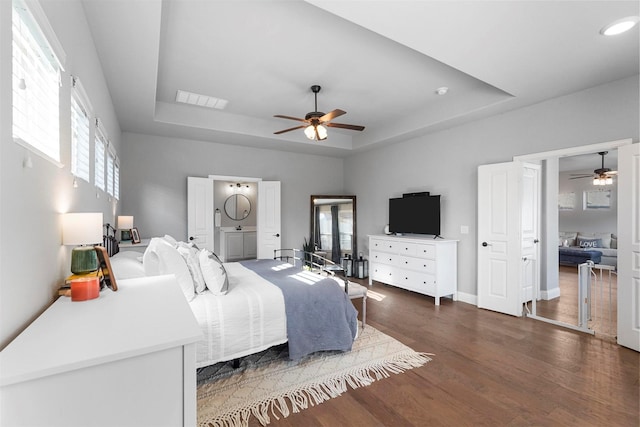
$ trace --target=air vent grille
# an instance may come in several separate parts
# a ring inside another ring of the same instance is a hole
[[[190,92],[181,90],[178,90],[176,96],[176,102],[184,103],[203,107],[219,109],[224,109],[230,101],[214,97]]]

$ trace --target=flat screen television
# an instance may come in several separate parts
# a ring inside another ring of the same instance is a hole
[[[440,195],[419,195],[399,198],[393,198],[389,199],[389,230],[391,233],[412,234],[425,234],[439,236],[441,223],[440,212]]]

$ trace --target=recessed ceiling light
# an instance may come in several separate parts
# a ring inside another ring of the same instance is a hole
[[[640,18],[637,16],[629,16],[615,21],[607,25],[600,30],[600,34],[607,36],[617,35],[625,32],[629,30],[635,26],[639,22]]]
[[[228,102],[227,100],[217,98],[205,95],[198,94],[181,90],[178,90],[176,96],[176,102],[179,102],[199,106],[219,109],[223,109],[227,106]]]
[[[449,89],[448,87],[441,87],[437,89],[436,89],[435,93],[438,95],[443,95],[447,94],[447,93]]]

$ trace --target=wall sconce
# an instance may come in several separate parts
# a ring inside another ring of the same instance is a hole
[[[132,240],[131,228],[133,228],[134,218],[133,216],[117,216],[117,225],[121,232],[121,241],[127,241]]]
[[[220,209],[216,208],[215,210],[214,219],[214,226],[216,227],[220,227],[221,225],[221,213]]]
[[[63,215],[62,219],[63,245],[80,245],[72,250],[71,257],[71,272],[75,274],[83,274],[98,270],[99,265],[96,252],[93,245],[102,243],[103,237],[102,231],[103,227],[103,213],[68,213]]]

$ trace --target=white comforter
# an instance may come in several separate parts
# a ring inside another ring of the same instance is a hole
[[[279,288],[238,263],[224,263],[229,279],[229,292],[222,296],[213,295],[208,290],[198,295],[189,303],[204,335],[204,339],[197,343],[196,367],[203,367],[222,361],[230,360],[258,352],[287,341],[286,315],[283,296]],[[123,251],[112,257],[111,262],[116,279],[124,279],[144,276],[145,274],[139,253]]]
[[[284,300],[280,289],[250,270],[237,263],[224,263],[229,279],[229,292],[223,296],[216,296],[207,290],[189,303],[204,335],[204,340],[198,343],[196,363],[197,368],[255,353],[287,341],[286,321]]]

